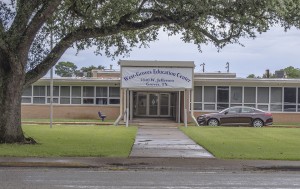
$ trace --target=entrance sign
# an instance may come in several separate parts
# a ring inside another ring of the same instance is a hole
[[[163,67],[122,67],[121,82],[121,88],[158,88],[156,89],[165,88],[181,88],[192,89],[193,83],[192,79],[193,75],[193,68],[185,68]]]

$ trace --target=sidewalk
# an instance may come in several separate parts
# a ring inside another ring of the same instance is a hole
[[[131,152],[130,157],[150,157],[154,158],[158,157],[189,158],[213,158],[215,157],[202,147],[197,144],[178,129],[178,127],[162,125],[157,125],[143,126],[138,128],[138,130],[133,147]]]

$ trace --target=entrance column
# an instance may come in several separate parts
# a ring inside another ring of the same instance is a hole
[[[186,104],[187,106],[186,99],[186,90],[184,90],[184,124],[186,128],[187,126],[187,109]]]
[[[181,116],[180,118],[181,112],[181,91],[178,91],[178,102],[177,100],[178,104],[178,107],[177,105],[178,109],[178,123],[180,123]]]
[[[133,119],[133,102],[134,104],[133,99],[133,91],[131,90],[129,91],[130,95],[130,101],[129,99],[130,105],[129,107],[130,111],[130,115],[129,113],[130,117],[130,121],[134,120]]]

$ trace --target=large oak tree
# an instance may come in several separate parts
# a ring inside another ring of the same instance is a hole
[[[0,143],[22,143],[26,142],[21,126],[21,100],[22,90],[44,76],[55,64],[68,48],[74,47],[80,50],[93,46],[97,46],[96,54],[104,54],[111,57],[130,52],[131,48],[146,46],[150,42],[156,40],[160,30],[172,35],[180,34],[184,42],[191,42],[197,45],[199,49],[202,43],[213,43],[217,48],[221,48],[227,44],[234,43],[239,43],[239,38],[244,37],[254,38],[256,34],[267,31],[271,26],[278,24],[287,28],[293,25],[298,26],[299,0],[0,0]],[[51,45],[50,34],[53,34],[53,49]]]

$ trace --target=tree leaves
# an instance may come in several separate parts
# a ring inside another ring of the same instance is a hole
[[[300,0],[231,0],[227,1],[219,0],[204,1],[200,0],[94,0],[87,1],[81,0],[58,0],[54,1],[61,4],[57,7],[44,0],[26,1],[19,0],[14,2],[13,6],[0,2],[0,16],[3,27],[11,29],[9,23],[18,23],[24,27],[24,19],[18,16],[24,10],[16,8],[19,3],[28,8],[25,15],[30,15],[30,19],[26,21],[27,28],[18,32],[12,31],[21,42],[28,41],[27,47],[30,53],[22,52],[22,57],[26,56],[26,70],[31,78],[29,82],[33,82],[38,79],[50,69],[67,49],[72,46],[80,50],[96,46],[96,55],[105,55],[112,58],[122,55],[128,55],[133,47],[147,47],[149,43],[158,39],[158,33],[162,27],[169,35],[181,34],[184,42],[196,44],[200,52],[202,44],[212,43],[219,49],[230,43],[240,43],[239,39],[243,37],[254,38],[260,33],[265,32],[272,26],[279,23],[287,29],[292,26],[299,27]],[[14,44],[17,51],[18,43],[12,43],[5,38],[6,34],[4,29],[0,36],[0,49],[2,44]],[[33,21],[39,22],[35,18],[38,12],[41,17],[43,25],[34,25]],[[38,33],[27,34],[29,26],[38,29]],[[50,48],[50,40],[51,36],[53,40],[53,49]],[[54,13],[50,12],[52,7],[56,7]],[[35,37],[31,43],[28,37]]]

